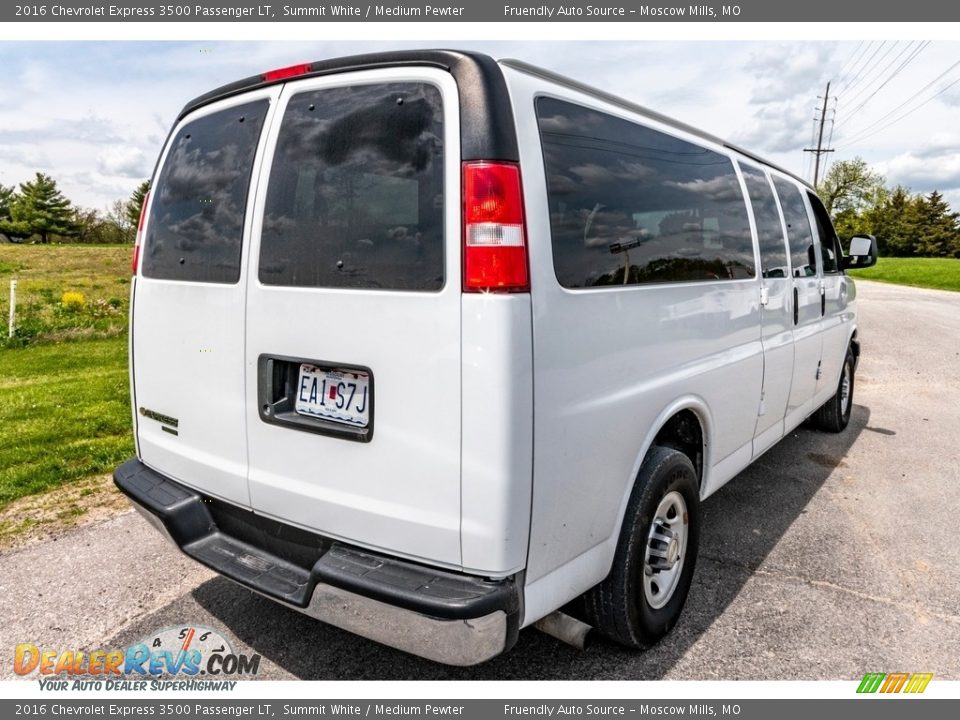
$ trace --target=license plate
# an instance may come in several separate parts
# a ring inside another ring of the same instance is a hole
[[[325,370],[310,364],[300,364],[298,385],[295,404],[295,409],[298,414],[320,418],[357,427],[366,427],[369,422],[369,374],[351,370]]]

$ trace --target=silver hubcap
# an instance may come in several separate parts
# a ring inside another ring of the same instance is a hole
[[[678,583],[683,568],[688,536],[688,523],[687,508],[682,495],[678,492],[672,491],[663,497],[656,510],[647,539],[643,572],[643,583],[645,599],[652,608],[659,609],[668,603]]]
[[[841,398],[841,411],[845,416],[849,408],[850,398],[851,373],[849,364],[845,364],[840,388]]]

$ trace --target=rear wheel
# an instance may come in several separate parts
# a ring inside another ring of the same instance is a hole
[[[690,459],[680,451],[655,445],[644,460],[627,508],[611,572],[605,580],[585,594],[585,605],[588,619],[603,635],[620,644],[633,648],[646,648],[656,643],[673,627],[680,615],[690,587],[696,561],[701,521],[697,476]]]
[[[847,426],[851,415],[854,386],[854,376],[855,360],[852,351],[848,348],[835,395],[815,412],[813,420],[816,426],[822,430],[837,433],[843,431]]]

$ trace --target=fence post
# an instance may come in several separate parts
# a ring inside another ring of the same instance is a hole
[[[15,332],[16,326],[16,293],[17,283],[16,279],[11,279],[10,284],[10,298],[9,309],[8,332],[8,337],[12,338]]]

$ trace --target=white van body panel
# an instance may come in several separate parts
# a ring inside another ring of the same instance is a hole
[[[245,306],[247,293],[245,279],[251,255],[243,251],[240,262],[240,280],[234,284],[173,281],[137,275],[135,300],[132,307],[132,362],[135,366],[134,395],[141,415],[136,429],[140,458],[147,465],[195,489],[247,508],[250,502],[247,484],[247,403],[243,360],[246,329]],[[184,118],[170,134],[171,142],[183,126],[209,115],[266,97],[271,103],[263,127],[268,128],[280,87],[270,87],[213,103]],[[261,135],[254,160],[243,231],[244,248],[249,245],[256,182],[263,164],[265,130]],[[144,410],[180,421],[175,429],[143,415]],[[158,175],[167,158],[169,144],[158,163]]]
[[[813,276],[796,277],[793,259],[791,255],[791,271],[794,300],[797,306],[794,310],[797,320],[793,329],[794,351],[793,373],[784,424],[784,434],[793,430],[817,408],[814,401],[823,349],[821,298],[822,261],[817,261],[818,273]],[[771,171],[771,177],[789,185],[800,194],[814,240],[814,254],[819,259],[819,249],[816,240],[816,230],[804,189],[795,180],[775,171]],[[778,188],[778,197],[788,234],[790,227],[783,205],[787,200],[781,196]]]
[[[505,68],[517,125],[528,223],[534,337],[533,358],[535,384],[533,505],[527,573],[527,608],[542,607],[529,593],[533,584],[569,563],[580,570],[544,584],[552,590],[559,586],[585,591],[608,573],[622,515],[640,464],[665,409],[678,406],[679,398],[693,397],[710,410],[712,433],[706,441],[704,494],[709,494],[750,460],[763,368],[760,338],[759,279],[569,290],[560,285],[554,272],[543,157],[534,105],[537,95],[549,95],[633,121],[688,140],[684,133],[569,89],[559,89],[543,80]],[[574,561],[600,545],[589,564]],[[708,146],[700,139],[693,141],[726,155],[724,148]],[[555,595],[556,608],[568,599]],[[535,619],[531,610],[523,621]]]
[[[853,279],[840,272],[826,273],[821,259],[820,266],[824,299],[822,325],[823,344],[820,376],[817,381],[814,408],[818,407],[828,400],[836,391],[843,365],[853,332],[856,314],[852,306],[855,292],[851,292]],[[818,256],[822,253],[822,245],[826,240],[820,237],[820,228],[818,223],[813,223],[813,229]],[[813,203],[808,193],[803,193],[811,217],[815,217]]]
[[[785,277],[761,277],[761,340],[763,348],[763,385],[753,444],[753,457],[757,457],[782,438],[784,431],[784,420],[792,381],[794,361],[794,347],[792,309],[792,282],[787,264]],[[773,196],[780,228],[782,250],[789,264],[789,252],[782,214],[768,174],[756,164],[741,160],[737,163],[743,176],[744,168],[763,173],[766,184]],[[748,190],[746,196],[751,200],[748,204],[754,238],[759,236],[754,204]],[[763,268],[762,256],[758,267]]]
[[[439,293],[273,286],[261,284],[256,272],[249,273],[245,358],[248,400],[244,414],[248,425],[250,505],[259,513],[353,544],[454,568],[461,568],[460,525],[461,352],[459,113],[456,85],[447,73],[428,68],[402,68],[347,73],[286,83],[278,102],[277,119],[269,131],[262,184],[255,207],[250,257],[259,258],[268,177],[284,110],[292,95],[313,90],[385,82],[430,82],[440,89],[444,107],[445,207],[445,284]],[[374,441],[364,444],[269,424],[260,419],[256,402],[257,362],[260,355],[283,356],[370,367],[374,380]]]
[[[509,575],[523,569],[526,563],[531,501],[531,476],[533,464],[532,426],[534,391],[531,342],[531,303],[529,294],[463,294],[462,401],[462,538],[464,570],[495,577]]]

